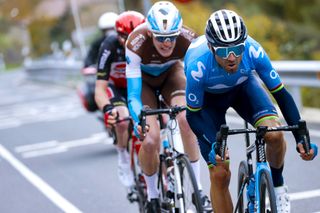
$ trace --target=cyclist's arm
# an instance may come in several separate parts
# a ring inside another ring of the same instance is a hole
[[[135,123],[139,123],[139,117],[142,107],[142,102],[141,98],[142,86],[141,69],[140,66],[141,60],[140,56],[135,53],[129,49],[127,47],[126,49],[126,61],[127,59],[126,67],[127,89],[128,101],[128,105],[129,111]]]
[[[104,80],[98,80],[96,81],[95,92],[95,100],[98,107],[101,111],[103,108],[103,107],[111,103],[107,94],[108,81]]]
[[[250,56],[253,60],[253,63],[258,74],[264,83],[275,99],[288,125],[293,125],[298,124],[300,118],[300,114],[296,105],[291,95],[285,88],[279,75],[275,69],[274,69],[268,56],[261,46],[257,43],[253,43],[253,46],[259,54],[255,54],[255,57]],[[301,141],[301,137],[296,133],[298,132],[293,132],[295,138],[297,143]]]
[[[291,95],[285,88],[282,84],[278,90],[270,91],[277,102],[280,109],[288,125],[295,125],[299,123],[297,122],[301,119],[299,111],[294,100]],[[297,132],[293,132],[293,134],[297,143],[301,141],[301,137]]]
[[[95,89],[95,100],[100,110],[102,110],[104,106],[108,105],[106,104],[111,104],[109,98],[107,94],[108,81],[111,68],[112,59],[114,54],[115,49],[114,45],[115,39],[110,36],[109,36],[102,43],[98,54],[97,79]]]

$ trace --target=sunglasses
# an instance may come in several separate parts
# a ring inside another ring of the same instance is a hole
[[[153,33],[154,38],[159,42],[163,43],[166,42],[173,42],[177,39],[178,35],[169,35],[171,36],[165,35],[157,35]]]
[[[227,59],[230,54],[232,53],[237,57],[241,56],[245,49],[245,45],[244,43],[240,43],[240,44],[234,46],[228,47],[213,47],[214,50],[216,55],[224,59]]]

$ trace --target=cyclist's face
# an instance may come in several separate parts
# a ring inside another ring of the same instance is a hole
[[[176,40],[175,39],[173,40],[167,39],[161,42],[157,40],[153,35],[152,37],[153,43],[156,49],[161,56],[165,57],[169,57],[172,53],[176,44]]]
[[[227,72],[231,74],[235,73],[238,69],[240,63],[242,59],[242,55],[238,57],[237,57],[232,53],[225,59],[224,59],[216,55],[215,56],[216,60],[221,67]]]
[[[242,54],[238,56],[236,56],[232,51],[227,57],[223,58],[221,57],[216,54],[215,53],[214,49],[209,45],[209,47],[213,53],[216,60],[219,65],[227,72],[231,74],[236,73],[238,69],[239,65],[241,62],[242,58]]]

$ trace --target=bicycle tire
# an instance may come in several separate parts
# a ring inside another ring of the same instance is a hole
[[[238,213],[246,213],[247,203],[248,203],[247,196],[247,189],[246,184],[247,186],[246,180],[249,174],[248,169],[248,165],[246,161],[241,161],[239,165],[238,172],[238,188],[237,190],[238,200],[237,204],[236,209]]]
[[[182,188],[182,190],[185,208],[185,212],[197,212],[201,213],[204,212],[202,206],[200,193],[194,173],[189,160],[187,156],[185,155],[181,155],[177,157],[177,163],[180,173]]]
[[[173,176],[173,170],[169,170],[173,168],[172,167],[171,165],[169,169],[168,166],[168,162],[166,162],[165,157],[164,155],[160,155],[160,161],[158,175],[158,184],[157,186],[160,194],[159,195],[161,205],[161,209],[165,212],[174,213],[174,179],[173,181],[172,179],[170,183],[170,177],[169,178],[170,172]],[[170,188],[169,184],[170,185],[171,183],[171,191]]]
[[[270,173],[270,172],[264,169],[264,170],[261,171],[258,178],[259,184],[259,192],[260,200],[259,204],[260,212],[264,212],[275,213],[277,212],[276,201],[276,200],[273,183],[272,180]]]
[[[147,200],[146,183],[145,183],[141,168],[140,167],[138,161],[138,155],[136,151],[135,145],[131,139],[129,142],[130,153],[131,167],[134,177],[135,187],[134,185],[135,192],[137,197],[135,201],[138,203],[139,211],[141,213],[145,213],[145,207]]]

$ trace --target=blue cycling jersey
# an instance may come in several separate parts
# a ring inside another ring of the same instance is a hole
[[[236,73],[232,74],[227,73],[217,62],[207,45],[207,41],[205,36],[201,36],[190,45],[185,57],[185,70],[187,78],[187,86],[186,90],[187,102],[188,107],[192,109],[201,109],[203,102],[203,98],[204,92],[217,93],[224,93],[247,80],[255,71],[259,76],[270,91],[275,90],[283,86],[280,78],[278,74],[272,66],[269,58],[259,43],[249,36],[245,42],[245,50],[240,64]]]

